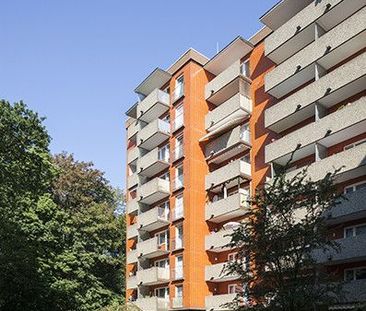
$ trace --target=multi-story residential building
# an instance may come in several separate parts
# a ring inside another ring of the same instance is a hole
[[[330,238],[337,239],[343,247],[342,252],[319,255],[319,261],[341,280],[347,280],[344,303],[349,307],[360,301],[366,301],[366,126],[366,0],[282,0],[261,17],[265,27],[248,40],[238,37],[213,57],[209,59],[191,48],[167,69],[155,69],[135,90],[141,100],[128,110],[127,131],[127,300],[133,300],[143,311],[166,310],[224,310],[223,304],[232,301],[240,287],[237,276],[222,276],[221,271],[226,262],[235,259],[235,250],[224,248],[229,241],[227,236],[245,217],[250,206],[247,199],[257,187],[276,174],[279,167],[286,164],[293,150],[298,149],[288,173],[290,177],[303,167],[309,164],[309,176],[316,181],[335,168],[342,167],[336,180],[338,187],[349,199],[333,209],[327,218]]]

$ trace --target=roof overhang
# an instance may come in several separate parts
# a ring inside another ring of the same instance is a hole
[[[307,6],[315,0],[281,0],[270,9],[260,18],[261,22],[270,28],[270,29],[275,30],[279,28],[280,26],[284,24],[300,11]]]
[[[127,110],[126,115],[134,119],[138,118],[137,117],[137,103],[134,104],[134,105]]]
[[[205,56],[196,50],[192,48],[190,48],[177,59],[167,70],[167,72],[168,72],[172,75],[181,68],[184,64],[190,60],[192,60],[203,66],[203,65],[207,63],[209,59]]]
[[[163,87],[171,78],[171,74],[168,72],[160,68],[156,68],[140,85],[136,87],[135,92],[142,95],[147,96],[155,89]]]
[[[224,48],[209,61],[208,61],[204,67],[205,69],[215,75],[218,75],[231,65],[236,61],[240,59],[252,51],[254,47],[252,43],[246,40],[240,36],[236,38]]]

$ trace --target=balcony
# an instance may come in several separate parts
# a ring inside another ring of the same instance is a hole
[[[170,188],[169,181],[157,177],[140,186],[137,191],[137,195],[140,203],[148,204],[152,204],[157,202],[169,196],[170,194]]]
[[[157,147],[169,138],[170,134],[170,124],[167,122],[160,119],[156,119],[156,120],[150,123],[138,132],[137,139],[138,147],[148,150],[151,150]]]
[[[126,285],[127,289],[136,289],[137,287],[137,277],[135,276],[131,276],[126,278]]]
[[[151,93],[143,100],[139,103],[137,107],[137,113],[138,119],[143,121],[149,123],[158,118],[164,113],[169,110],[170,104],[170,96],[166,92],[156,89]]]
[[[163,311],[168,310],[169,306],[169,300],[165,298],[153,297],[148,297],[146,298],[138,298],[135,303],[141,310],[152,311]]]
[[[206,190],[212,189],[225,183],[228,189],[236,184],[241,180],[239,179],[243,179],[250,180],[251,178],[251,164],[240,159],[232,162],[210,173],[206,176],[205,187]]]
[[[230,230],[225,230],[213,233],[210,234],[205,237],[205,251],[220,252],[231,249],[230,248],[225,246],[231,242],[231,236],[230,236],[234,231],[234,229],[228,229]]]
[[[228,310],[228,308],[223,306],[225,304],[233,302],[236,297],[236,294],[225,294],[221,295],[205,296],[205,302],[206,310],[213,311],[221,311]]]
[[[316,103],[327,109],[338,103],[343,101],[353,95],[361,92],[366,84],[366,53],[363,53],[336,69],[322,77],[318,80],[308,85],[265,111],[265,126],[270,129],[279,133],[315,115],[316,108],[315,107]]]
[[[205,99],[209,101],[215,105],[219,105],[223,103],[236,94],[241,94],[249,97],[251,80],[243,75],[243,69],[240,60],[238,60],[208,83],[205,88]]]
[[[366,218],[366,208],[365,204],[366,200],[366,189],[360,189],[352,193],[345,195],[346,200],[342,200],[340,204],[335,206],[329,211],[325,217],[328,224],[331,225],[352,221],[363,218]]]
[[[138,218],[138,229],[142,231],[148,231],[148,232],[156,230],[164,227],[168,225],[169,225],[169,210],[165,209],[161,207],[156,207],[154,208],[149,210],[145,212],[140,214]]]
[[[131,175],[127,177],[127,185],[128,189],[129,189],[138,185],[138,181],[139,179],[137,173],[135,173],[131,174]]]
[[[172,308],[182,308],[183,306],[183,297],[176,297],[172,299]]]
[[[158,267],[153,267],[148,269],[144,269],[137,271],[137,276],[138,284],[141,285],[146,286],[150,286],[162,284],[169,282],[169,270],[168,268]]]
[[[265,91],[269,93],[276,98],[280,98],[309,81],[315,78],[316,74],[316,70],[325,71],[331,68],[343,60],[349,57],[365,47],[366,37],[366,7],[353,14],[353,15],[309,45],[282,63],[266,75],[265,80]]]
[[[132,199],[128,201],[127,200],[126,207],[127,214],[136,213],[137,213],[139,206],[137,198],[133,199]]]
[[[325,252],[319,250],[314,252],[314,257],[317,262],[327,265],[333,265],[343,263],[362,261],[366,259],[366,240],[364,235],[357,236],[341,239],[336,240],[340,247],[340,253],[335,250],[329,250]]]
[[[161,256],[169,253],[169,245],[167,245],[167,243],[159,245],[157,237],[156,237],[143,241],[137,243],[137,252],[139,257],[148,258],[153,258]]]
[[[315,153],[315,143],[327,148],[342,142],[348,138],[355,137],[365,132],[366,126],[366,96],[354,102],[350,103],[337,111],[322,118],[315,122],[309,124],[281,138],[266,146],[265,153],[265,158],[267,163],[273,162],[284,165],[290,160],[292,152],[296,149],[297,145],[301,143],[301,147],[296,152],[293,157],[293,162]]]
[[[227,263],[217,263],[219,264],[210,265],[205,267],[205,280],[211,282],[223,282],[230,281],[238,279],[239,275],[228,275],[224,272],[225,264]]]
[[[205,148],[205,152],[206,160],[211,163],[221,163],[237,155],[245,150],[249,150],[251,148],[250,135],[249,130],[245,129],[243,125],[240,125],[225,133],[217,138],[206,144]]]
[[[155,148],[139,159],[138,158],[137,165],[137,170],[139,174],[143,176],[150,177],[157,175],[160,172],[168,168],[170,164],[169,163],[169,156],[165,156],[160,150],[160,148]]]
[[[128,164],[132,164],[137,160],[140,155],[139,148],[135,146],[127,150],[127,162]]]
[[[127,264],[137,263],[137,250],[129,250],[126,255],[126,260]]]
[[[324,178],[327,173],[332,172],[337,168],[341,168],[336,178],[335,182],[340,183],[344,181],[356,178],[362,176],[366,174],[366,144],[363,144],[350,149],[345,151],[343,151],[313,163],[308,167],[307,173],[308,177],[312,179],[312,181],[316,181]],[[304,168],[300,168],[290,172],[286,175],[288,179],[292,178]]]
[[[217,223],[221,223],[230,219],[245,215],[249,211],[250,205],[248,201],[249,197],[249,193],[245,192],[239,192],[224,199],[214,202],[209,203],[206,207],[205,215],[205,219],[211,222]]]
[[[342,292],[345,293],[344,302],[365,302],[366,300],[366,280],[364,279],[362,280],[354,280],[346,283],[342,285]]]
[[[313,2],[276,30],[265,40],[265,48],[266,56],[276,63],[279,64],[302,49],[309,44],[314,41],[316,32],[319,27],[321,32],[328,31],[358,10],[365,4],[363,0],[350,1],[342,0],[327,0],[314,4]]]
[[[205,118],[205,124],[206,130],[210,132],[215,128],[228,122],[232,122],[236,120],[236,119],[240,121],[249,117],[252,111],[252,104],[251,100],[247,97],[238,93],[216,108],[207,114]]]
[[[133,120],[129,126],[128,125],[127,132],[127,139],[132,139],[130,138],[134,136],[135,135],[136,135],[140,128],[140,125],[138,121],[137,120]]]
[[[136,238],[138,235],[137,227],[137,223],[130,225],[127,226],[127,239],[129,239]]]

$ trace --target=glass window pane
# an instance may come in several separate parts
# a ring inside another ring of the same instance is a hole
[[[366,187],[366,182],[358,185],[357,184],[355,188],[357,189],[355,190],[365,189]]]
[[[349,281],[353,280],[354,276],[354,271],[352,270],[346,270],[344,271],[345,281]]]
[[[366,225],[364,225],[356,227],[356,235],[365,235],[366,233]]]
[[[366,279],[366,268],[361,268],[363,269],[357,269],[355,272],[355,279],[357,280]]]
[[[353,228],[349,228],[345,229],[345,238],[348,238],[353,236]]]

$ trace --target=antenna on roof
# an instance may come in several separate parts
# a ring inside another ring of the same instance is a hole
[[[219,52],[219,42],[217,42],[216,47],[216,54],[220,53]]]

